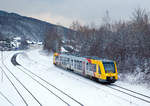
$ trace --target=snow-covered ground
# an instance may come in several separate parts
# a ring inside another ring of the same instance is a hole
[[[18,89],[19,95],[2,71],[2,69],[0,69],[1,70],[0,77],[0,106],[26,106],[27,104],[30,106],[37,106],[41,105],[46,106],[64,106],[68,105],[63,102],[63,100],[72,106],[77,106],[81,105],[77,103],[48,84],[36,76],[32,74],[20,66],[14,66],[11,62],[11,57],[16,53],[20,52],[22,53],[17,56],[17,62],[19,63],[30,71],[39,76],[54,86],[58,88],[73,98],[81,103],[85,106],[140,106],[149,106],[150,104],[133,97],[127,95],[120,92],[114,90],[110,88],[105,85],[100,84],[78,75],[59,68],[54,66],[53,63],[53,58],[52,54],[48,55],[41,50],[39,49],[24,51],[14,51],[4,52],[3,55],[4,63],[13,74],[13,75],[8,71],[6,67],[0,61],[0,65],[8,76],[14,85]],[[150,90],[149,90],[142,86],[138,85],[130,85],[130,84],[119,81],[118,80],[115,84],[150,96]],[[12,75],[16,76],[20,82],[17,81]],[[60,98],[56,96],[57,94]],[[26,87],[27,89],[23,88]],[[59,98],[64,99],[62,100]],[[22,85],[20,83],[21,81]],[[22,95],[22,99],[21,96],[19,96]]]

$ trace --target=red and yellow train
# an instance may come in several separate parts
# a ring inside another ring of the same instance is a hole
[[[97,58],[87,57],[83,57],[75,56],[67,54],[54,53],[53,64],[58,65],[56,66],[62,67],[66,69],[74,71],[76,73],[80,74],[84,76],[88,76],[89,77],[97,80],[101,82],[113,83],[118,79],[118,75],[116,63],[115,61],[103,59]]]

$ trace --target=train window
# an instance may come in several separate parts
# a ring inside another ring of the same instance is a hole
[[[79,69],[82,70],[82,61],[80,61],[79,64]]]
[[[76,70],[78,66],[78,61],[76,59]]]
[[[63,65],[63,57],[61,57],[61,62]]]
[[[67,62],[69,62],[69,60],[71,59],[67,58]]]
[[[55,59],[58,60],[58,56],[57,55]]]
[[[80,64],[82,64],[82,69],[84,72],[85,68],[85,62],[84,61]]]
[[[60,63],[62,63],[62,57],[60,55]]]
[[[93,64],[93,72],[96,72],[96,64]]]
[[[69,58],[66,58],[66,64],[69,64]]]
[[[93,71],[91,62],[89,65],[89,71]]]
[[[76,60],[74,60],[74,68],[76,68],[76,64],[77,66],[76,61]]]
[[[95,72],[94,71],[94,66],[95,65],[91,64],[91,71]]]
[[[68,64],[67,63],[67,58],[64,58],[64,65]]]
[[[76,59],[76,70],[78,65],[77,61]]]
[[[86,63],[86,70],[88,70],[88,63]]]
[[[98,67],[98,71],[100,75],[101,74],[101,70],[99,65]]]
[[[71,64],[73,67],[73,60],[71,60]]]
[[[62,56],[62,64],[64,64],[64,58]]]
[[[65,66],[67,63],[67,58],[64,58]]]
[[[77,69],[80,69],[80,64],[78,60],[77,61]]]
[[[91,68],[93,68],[91,63],[87,63],[86,68],[88,71],[93,71],[93,69]]]
[[[113,62],[103,62],[104,67],[105,71],[105,72],[109,73],[110,72],[115,73],[115,67]]]
[[[63,64],[66,65],[66,59],[67,58],[63,57]]]
[[[88,63],[88,69],[90,72],[90,63]]]

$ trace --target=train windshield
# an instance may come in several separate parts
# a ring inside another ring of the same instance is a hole
[[[115,66],[113,62],[103,62],[104,68],[106,73],[115,73]]]

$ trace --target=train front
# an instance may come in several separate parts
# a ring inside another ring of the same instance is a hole
[[[105,61],[101,62],[103,63],[103,67],[105,75],[104,73],[104,76],[105,78],[108,83],[114,83],[118,78],[118,76],[116,64],[114,61],[108,61],[110,62]]]

